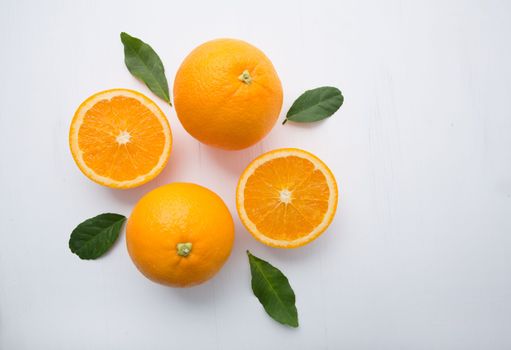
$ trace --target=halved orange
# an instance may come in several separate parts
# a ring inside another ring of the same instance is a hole
[[[170,154],[172,142],[172,136],[169,124],[163,112],[154,102],[144,95],[138,92],[126,89],[111,89],[94,94],[83,102],[76,111],[70,127],[69,138],[71,152],[76,163],[82,172],[91,180],[102,185],[114,188],[131,188],[144,184],[158,175],[167,164]]]
[[[237,187],[236,200],[238,213],[243,224],[250,233],[259,241],[270,246],[282,248],[293,248],[305,245],[315,239],[325,231],[332,221],[336,211],[338,196],[337,184],[333,174],[323,162],[311,153],[299,149],[289,148],[275,150],[264,154],[252,161],[241,176]]]

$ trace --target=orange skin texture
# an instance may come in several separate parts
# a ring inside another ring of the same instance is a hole
[[[244,41],[232,39],[217,39],[205,43],[196,48],[185,58],[176,75],[173,92],[176,111],[183,126],[191,135],[204,144],[229,150],[243,149],[255,144],[268,134],[276,122],[282,107],[283,95],[281,82],[271,62],[262,51]],[[248,84],[238,78],[245,70],[249,73],[252,81]]]
[[[232,217],[228,209],[220,197],[208,189],[198,185],[189,183],[172,183],[158,188],[148,193],[136,204],[128,221],[126,231],[127,246],[129,254],[137,268],[149,279],[160,284],[176,287],[187,287],[203,283],[215,275],[221,268],[229,256],[234,242],[234,225]],[[192,243],[192,248],[188,256],[181,256],[177,254],[177,243]]]

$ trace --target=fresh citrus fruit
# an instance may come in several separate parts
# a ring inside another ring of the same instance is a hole
[[[171,129],[165,116],[156,104],[147,97],[135,91],[124,89],[112,89],[95,94],[88,98],[78,107],[71,124],[69,135],[69,140],[71,152],[76,163],[82,172],[90,179],[102,185],[114,188],[132,188],[147,182],[157,176],[165,166],[168,161],[171,149],[172,140]]]
[[[252,161],[241,176],[238,184],[236,197],[237,209],[242,222],[249,232],[259,241],[270,246],[282,248],[293,248],[307,244],[323,233],[332,221],[336,211],[338,195],[336,180],[327,166],[319,159],[310,153],[299,149],[286,148],[272,151],[264,154]]]
[[[177,287],[186,287],[202,283],[210,278],[219,271],[229,256],[232,248],[234,237],[234,226],[231,214],[221,198],[213,192],[199,185],[188,183],[173,183],[158,188],[145,195],[136,205],[127,223],[126,235],[128,251],[137,268],[149,279],[162,284]]]
[[[217,39],[203,44],[193,50],[182,63],[177,73],[174,84],[174,102],[177,114],[184,128],[195,138],[205,144],[229,150],[236,150],[246,148],[260,141],[273,127],[281,109],[283,96],[281,82],[271,62],[262,51],[244,41],[232,39]]]

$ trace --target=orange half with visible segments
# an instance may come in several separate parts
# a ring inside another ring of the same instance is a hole
[[[161,172],[167,163],[170,155],[172,143],[172,136],[169,124],[163,112],[153,101],[144,95],[135,91],[124,89],[113,89],[100,92],[91,96],[80,105],[75,114],[70,127],[69,138],[71,152],[76,163],[80,169],[88,178],[97,183],[108,187],[124,189],[139,186],[151,180]]]
[[[338,197],[338,191],[336,181],[331,171],[320,159],[308,152],[298,149],[286,148],[272,151],[264,154],[252,161],[241,176],[238,184],[236,196],[237,211],[244,226],[259,241],[270,246],[282,248],[293,248],[305,245],[315,239],[325,231],[332,221],[336,212]]]

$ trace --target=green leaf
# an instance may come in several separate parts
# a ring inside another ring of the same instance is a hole
[[[145,83],[151,91],[171,105],[168,84],[165,74],[163,65],[161,60],[154,50],[150,46],[139,39],[131,36],[123,31],[120,35],[124,47],[125,63],[131,74]]]
[[[344,98],[340,90],[334,87],[325,86],[304,92],[293,104],[289,110],[283,123],[284,124],[289,120],[291,121],[304,123],[318,121],[329,117],[335,113],[340,108],[343,103]]]
[[[114,243],[118,237],[121,228],[127,217],[119,214],[105,213],[92,218],[88,219],[81,223],[72,231],[69,242],[69,247],[71,251],[82,259],[95,259],[103,255]]]
[[[251,270],[252,278],[251,284],[254,295],[258,298],[268,315],[280,323],[288,325],[292,327],[298,327],[298,316],[295,304],[295,295],[286,276],[281,271],[265,261],[253,255],[247,250]]]

